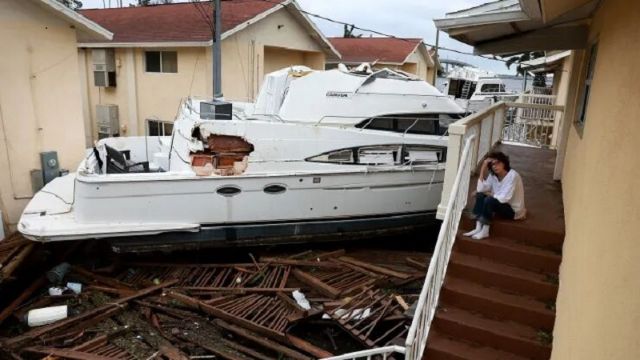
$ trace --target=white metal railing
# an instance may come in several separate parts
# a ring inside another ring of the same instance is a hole
[[[437,242],[417,305],[415,314],[405,342],[405,347],[391,346],[351,353],[329,358],[331,360],[346,360],[364,358],[370,359],[373,357],[386,359],[392,352],[405,353],[405,359],[412,360],[421,359],[425,349],[431,323],[436,311],[441,287],[444,280],[451,252],[458,229],[461,214],[467,202],[471,172],[488,152],[499,142],[509,140],[504,128],[512,125],[510,118],[518,109],[537,109],[559,113],[563,112],[563,107],[525,100],[529,102],[500,102],[449,125],[446,169],[441,200],[436,217],[443,220]],[[528,144],[528,139],[519,139],[521,143]],[[527,95],[533,98],[546,95]],[[554,122],[558,120],[558,115],[554,114]]]
[[[519,143],[539,147],[555,148],[557,135],[559,128],[559,124],[562,114],[561,107],[554,106],[557,97],[553,95],[540,95],[522,94],[516,103],[511,103],[507,103],[508,110],[505,113],[506,117],[503,132],[503,141]],[[515,104],[518,106],[511,106]]]
[[[405,348],[401,346],[395,345],[389,346],[371,349],[354,352],[322,359],[323,360],[352,360],[364,358],[368,360],[374,359],[379,359],[386,360],[388,356],[394,353],[405,354]]]
[[[441,288],[445,278],[449,260],[456,236],[462,211],[465,207],[467,202],[471,168],[473,167],[472,150],[475,144],[476,135],[466,136],[464,148],[461,154],[458,169],[448,202],[444,218],[439,233],[436,246],[431,259],[423,287],[417,303],[415,314],[405,342],[406,351],[404,359],[413,360],[421,359],[425,349],[431,323],[436,313]]]

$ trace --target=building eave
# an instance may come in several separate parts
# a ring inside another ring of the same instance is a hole
[[[55,0],[33,0],[35,3],[49,11],[64,19],[75,26],[76,29],[87,34],[92,38],[99,40],[113,40],[113,33],[92,21]]]
[[[212,47],[212,41],[170,41],[168,42],[87,42],[78,44],[78,48],[166,48],[189,47]]]

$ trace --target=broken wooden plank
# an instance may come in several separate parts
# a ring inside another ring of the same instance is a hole
[[[419,270],[424,271],[426,272],[428,269],[428,262],[425,262],[419,261],[410,257],[406,257],[405,261],[406,261],[407,264]]]
[[[326,358],[334,356],[333,354],[325,350],[291,334],[287,334],[287,339],[290,344],[298,349],[310,354],[318,358]]]
[[[284,333],[280,332],[245,319],[241,317],[235,316],[199,300],[180,293],[175,291],[170,291],[166,294],[173,299],[181,302],[189,306],[204,312],[218,318],[229,322],[234,323],[265,336],[275,339],[282,340],[286,339]]]
[[[108,286],[112,288],[123,290],[130,290],[131,292],[135,292],[135,289],[128,285],[116,279],[109,277],[97,274],[80,267],[74,265],[71,269],[72,272],[86,279],[89,284],[96,282],[101,283]]]
[[[334,263],[318,261],[310,260],[300,260],[283,258],[269,257],[262,257],[261,261],[267,264],[280,265],[288,265],[304,267],[332,268],[338,268],[341,266]]]
[[[244,287],[240,288],[218,287],[201,287],[183,286],[171,288],[178,290],[184,290],[190,292],[205,292],[209,293],[216,292],[225,292],[237,294],[252,293],[267,293],[288,292],[292,292],[300,288],[252,288]]]
[[[403,310],[404,311],[406,311],[410,307],[404,300],[401,295],[395,295],[394,298],[396,300]]]
[[[335,299],[340,295],[341,291],[331,286],[326,284],[312,275],[302,271],[298,269],[294,269],[293,273],[296,278],[302,282],[308,285],[313,289],[317,291],[323,295]]]
[[[327,252],[323,253],[316,256],[317,259],[322,260],[326,260],[330,259],[337,258],[344,255],[346,253],[344,249],[334,250],[336,251]]]
[[[0,283],[4,279],[9,278],[18,267],[26,258],[31,252],[33,250],[34,244],[30,243],[25,246],[14,256],[9,260],[7,264],[3,264],[2,268],[0,268]]]
[[[241,327],[231,324],[229,324],[217,318],[214,323],[222,328],[259,345],[277,352],[290,358],[300,360],[311,360],[311,358],[305,355],[287,347],[266,338],[264,338],[252,333]]]
[[[13,313],[15,309],[25,302],[34,292],[46,285],[47,282],[46,277],[42,276],[35,281],[27,288],[15,299],[0,312],[0,324],[8,317]]]
[[[384,267],[372,264],[355,259],[350,257],[343,256],[338,258],[341,261],[372,271],[376,273],[383,274],[385,275],[402,279],[408,279],[413,276],[410,274],[397,271]]]
[[[85,320],[95,321],[95,318],[109,311],[123,308],[123,304],[135,299],[146,296],[152,293],[175,284],[178,280],[174,280],[143,289],[130,296],[122,298],[116,299],[106,304],[72,317],[47,325],[29,330],[21,335],[8,339],[3,343],[7,346],[13,346],[21,343],[25,341],[39,337],[51,331],[58,330],[64,327],[75,324]]]
[[[117,358],[110,357],[93,354],[86,352],[68,349],[40,346],[31,346],[33,347],[28,347],[22,350],[27,352],[46,355],[51,356],[51,355],[62,358],[77,360],[117,360]]]
[[[237,351],[245,354],[257,359],[262,360],[276,360],[278,359],[267,356],[252,349],[234,342],[223,338],[222,340],[225,345]]]

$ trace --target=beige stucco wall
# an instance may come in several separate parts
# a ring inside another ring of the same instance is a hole
[[[564,0],[560,1],[556,0],[539,0],[542,4],[543,17],[546,21],[550,21],[564,14],[570,10],[574,9],[591,1],[592,0]]]
[[[2,49],[0,60],[0,203],[5,221],[12,225],[16,224],[24,207],[32,195],[30,169],[40,169],[39,153],[43,151],[57,151],[61,167],[74,171],[84,153],[85,146],[79,70],[75,30],[67,23],[51,15],[29,1],[17,0],[0,1],[0,42]]]
[[[563,251],[552,359],[640,359],[640,342],[638,332],[640,320],[640,244],[637,231],[640,220],[640,192],[637,187],[640,176],[640,159],[638,152],[640,133],[640,86],[640,70],[637,60],[640,55],[640,34],[637,25],[640,20],[640,2],[620,0],[605,0],[593,21],[590,38],[599,42],[595,77],[582,138],[573,126],[570,127],[562,182],[565,208],[566,236]]]
[[[118,48],[115,53],[117,86],[113,88],[98,88],[93,85],[93,76],[91,72],[91,49],[80,49],[80,58],[87,75],[85,83],[86,91],[85,106],[88,110],[92,126],[91,135],[94,140],[97,136],[95,104],[116,104],[119,108],[120,125],[127,127],[120,133],[126,137],[145,133],[145,119],[173,120],[181,99],[187,96],[212,96],[212,56],[210,47],[170,47],[148,49],[140,48]],[[315,69],[324,69],[325,55],[319,45],[286,9],[282,9],[224,39],[222,43],[222,88],[224,96],[227,100],[253,101],[259,90],[265,73],[294,64],[305,65]],[[178,73],[145,73],[144,50],[163,50],[178,51]]]

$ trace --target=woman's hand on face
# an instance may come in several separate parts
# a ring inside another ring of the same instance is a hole
[[[494,160],[495,159],[490,158],[486,158],[483,163],[483,166],[487,168],[488,169],[490,168],[491,164]]]

